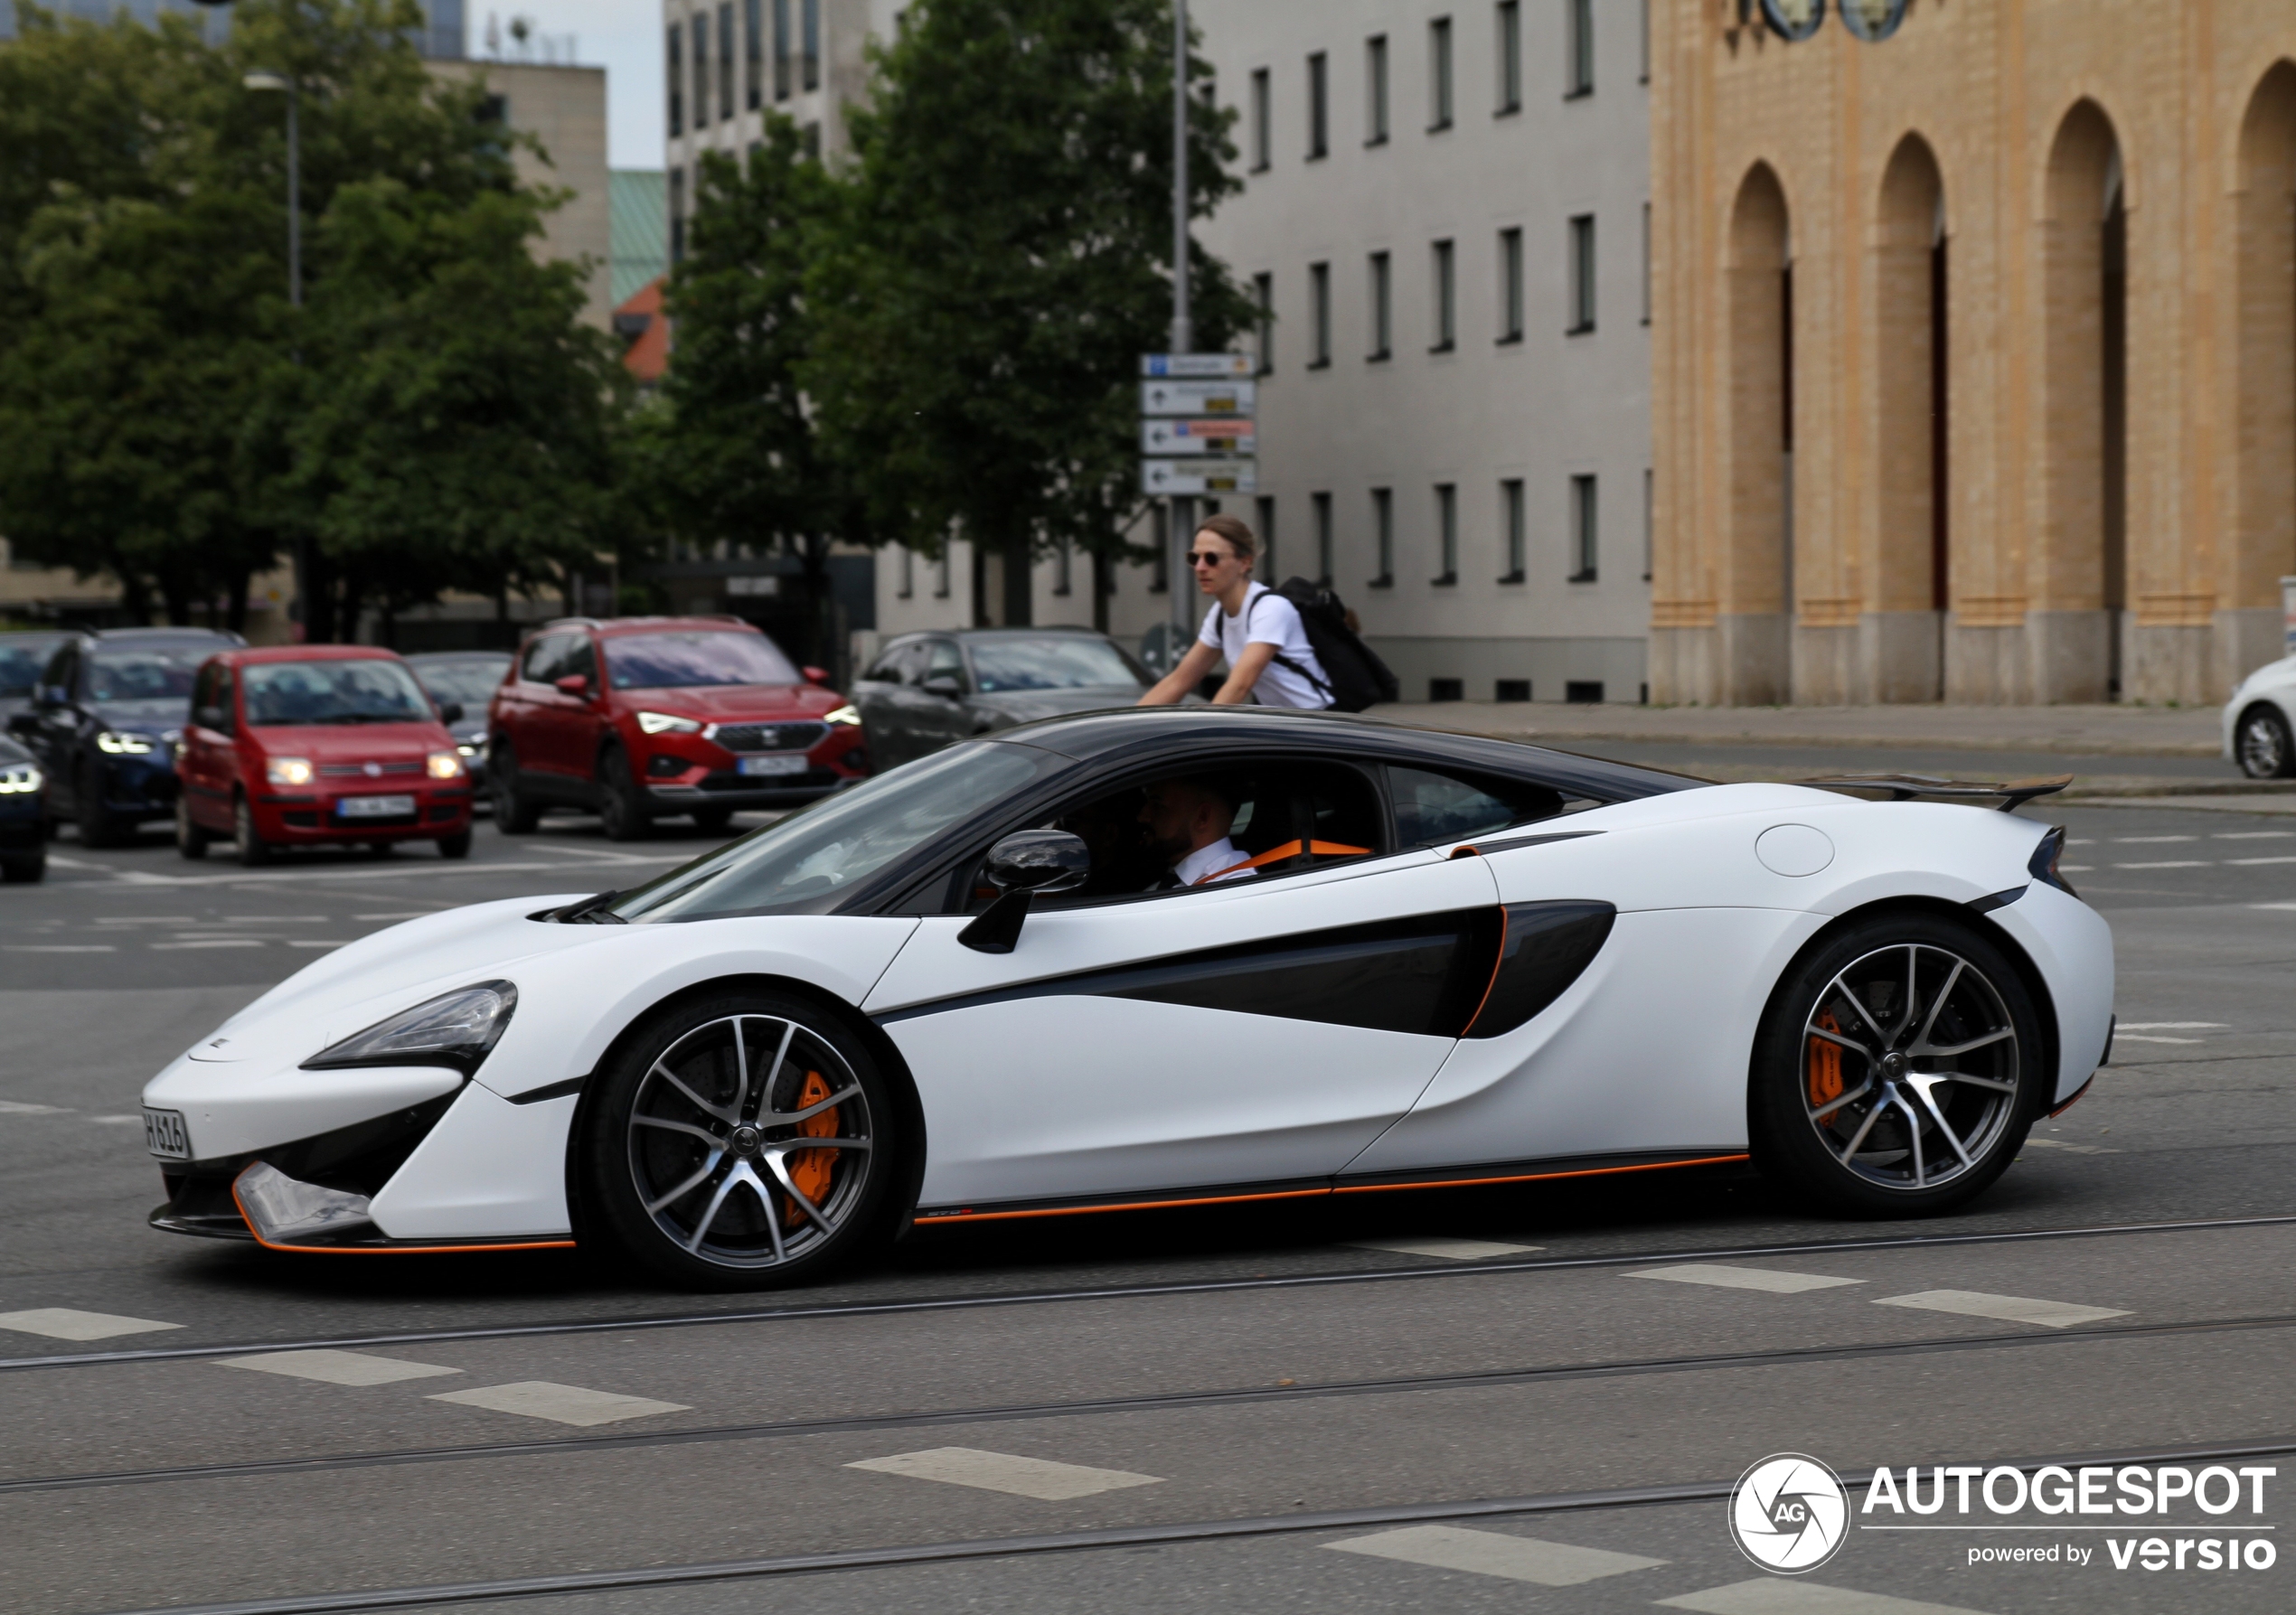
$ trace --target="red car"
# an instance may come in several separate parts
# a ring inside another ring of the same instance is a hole
[[[373,646],[306,645],[229,651],[208,658],[193,680],[191,714],[178,750],[177,844],[184,858],[202,859],[213,840],[229,840],[245,865],[263,864],[279,849],[296,845],[362,844],[380,853],[400,840],[432,839],[445,858],[465,858],[471,848],[472,788],[448,728],[459,710],[438,709],[397,653]]]
[[[491,704],[487,767],[497,826],[507,834],[531,831],[540,813],[555,805],[596,811],[612,840],[642,837],[655,817],[686,815],[705,831],[720,831],[738,809],[786,806],[810,801],[867,775],[868,763],[858,714],[818,668],[796,669],[765,634],[734,617],[646,617],[608,620],[567,619],[547,624],[526,642]]]

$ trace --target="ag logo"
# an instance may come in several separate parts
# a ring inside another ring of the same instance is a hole
[[[1820,1460],[1797,1453],[1781,1453],[1759,1461],[1740,1477],[1729,1500],[1732,1536],[1749,1559],[1767,1571],[1796,1575],[1822,1564],[1835,1554],[1846,1535],[1849,1510],[1844,1487],[1831,1469]]]

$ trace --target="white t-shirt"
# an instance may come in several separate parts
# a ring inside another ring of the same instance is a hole
[[[1231,618],[1216,601],[1209,611],[1199,636],[1200,643],[1221,652],[1233,669],[1248,643],[1269,643],[1276,646],[1276,657],[1263,671],[1252,690],[1256,701],[1264,706],[1320,709],[1331,704],[1322,681],[1327,678],[1313,651],[1295,606],[1262,583],[1251,584],[1244,613]]]

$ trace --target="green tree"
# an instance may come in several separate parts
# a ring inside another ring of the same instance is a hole
[[[853,169],[810,263],[805,289],[816,330],[801,373],[824,437],[865,494],[870,535],[935,552],[953,529],[1003,559],[1002,621],[1030,620],[1030,560],[1064,540],[1096,558],[1096,621],[1106,624],[1102,567],[1124,549],[1120,530],[1138,509],[1136,408],[1139,353],[1169,346],[1172,236],[1172,14],[1165,0],[918,0],[896,41],[877,50],[872,105],[852,112]],[[1239,184],[1228,172],[1231,114],[1191,94],[1190,207],[1200,218]],[[1192,307],[1199,346],[1221,349],[1254,318],[1252,305],[1217,261],[1191,247]],[[1210,78],[1208,65],[1190,59],[1190,84]]]

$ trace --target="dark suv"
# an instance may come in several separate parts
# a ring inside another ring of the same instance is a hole
[[[237,634],[186,627],[106,630],[74,634],[53,652],[33,695],[31,710],[10,718],[9,728],[35,752],[46,774],[49,816],[76,822],[83,844],[99,848],[128,837],[146,822],[174,817],[177,786],[174,754],[187,719],[193,679],[200,665],[213,653],[245,643]]]
[[[497,825],[506,834],[530,831],[540,813],[556,805],[597,811],[613,840],[642,837],[655,817],[687,816],[705,830],[721,830],[737,809],[786,806],[810,801],[867,775],[868,765],[857,714],[818,668],[795,669],[766,634],[736,618],[647,617],[607,620],[568,619],[549,624],[527,640],[490,705],[487,766]]]

